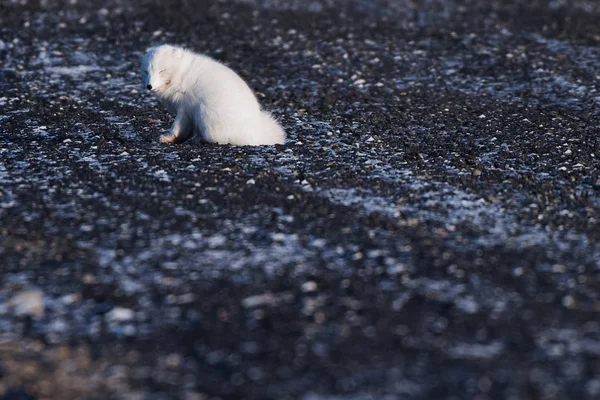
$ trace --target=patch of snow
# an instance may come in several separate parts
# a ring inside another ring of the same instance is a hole
[[[48,73],[56,75],[66,75],[75,77],[79,77],[86,74],[90,72],[94,72],[100,70],[99,66],[85,65],[77,65],[79,66],[63,67],[47,67],[46,70]]]

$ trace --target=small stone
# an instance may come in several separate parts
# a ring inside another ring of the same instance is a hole
[[[25,316],[40,317],[44,315],[43,292],[36,289],[32,289],[30,290],[24,290],[18,293],[9,300],[8,305],[13,308],[14,313],[18,316]]]
[[[324,239],[320,238],[319,239],[315,239],[310,242],[309,245],[310,246],[318,248],[324,248],[327,243],[328,242]]]
[[[573,296],[569,295],[566,296],[562,298],[562,305],[567,308],[571,309],[575,308],[576,304],[576,301]]]
[[[552,272],[557,273],[562,273],[566,272],[566,266],[565,266],[561,264],[554,264],[552,267]]]
[[[317,290],[318,286],[316,282],[312,281],[307,281],[302,284],[301,288],[303,292],[313,292]]]
[[[217,234],[206,239],[207,242],[209,247],[212,248],[220,247],[226,244],[227,243],[227,239],[225,236]]]
[[[275,303],[275,298],[272,293],[268,292],[259,295],[255,295],[247,297],[242,300],[242,304],[244,308],[251,308],[266,305],[271,305]]]
[[[195,295],[192,293],[188,293],[180,295],[179,295],[177,299],[177,303],[182,304],[187,304],[192,303],[195,299]]]
[[[170,368],[177,368],[181,365],[182,361],[182,356],[176,353],[170,353],[165,359],[165,365]]]
[[[284,233],[279,232],[271,234],[271,239],[275,242],[284,243],[287,237],[289,236]]]
[[[83,232],[89,232],[93,231],[94,227],[93,225],[84,224],[80,226],[80,230]]]
[[[93,284],[95,281],[95,279],[93,275],[88,273],[88,274],[83,275],[82,280],[84,284]]]
[[[80,301],[82,297],[78,294],[72,293],[74,294],[68,294],[61,297],[59,299],[60,302],[65,305],[69,305]]]
[[[109,321],[118,321],[116,322],[124,321],[128,321],[134,318],[134,311],[130,309],[120,307],[116,307],[106,314],[106,319]]]

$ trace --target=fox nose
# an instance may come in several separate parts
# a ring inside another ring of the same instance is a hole
[[[148,90],[151,90],[152,89],[152,85],[149,84],[146,86]]]

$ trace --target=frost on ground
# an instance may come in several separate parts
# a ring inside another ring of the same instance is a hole
[[[600,41],[598,4],[588,1],[515,2],[312,0],[161,1],[82,3],[10,2],[0,5],[0,335],[0,395],[49,399],[106,398],[268,399],[595,398],[600,394],[599,368],[600,250],[599,208]],[[249,148],[188,143],[167,147],[156,141],[173,119],[142,87],[138,69],[146,48],[164,42],[186,45],[222,61],[241,74],[290,135],[286,145]]]

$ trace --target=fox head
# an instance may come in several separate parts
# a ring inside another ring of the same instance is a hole
[[[149,49],[143,59],[141,69],[141,75],[144,81],[144,85],[147,89],[159,94],[168,91],[173,85],[173,81],[175,74],[180,66],[180,62],[185,52],[182,48],[169,45],[161,45]]]

